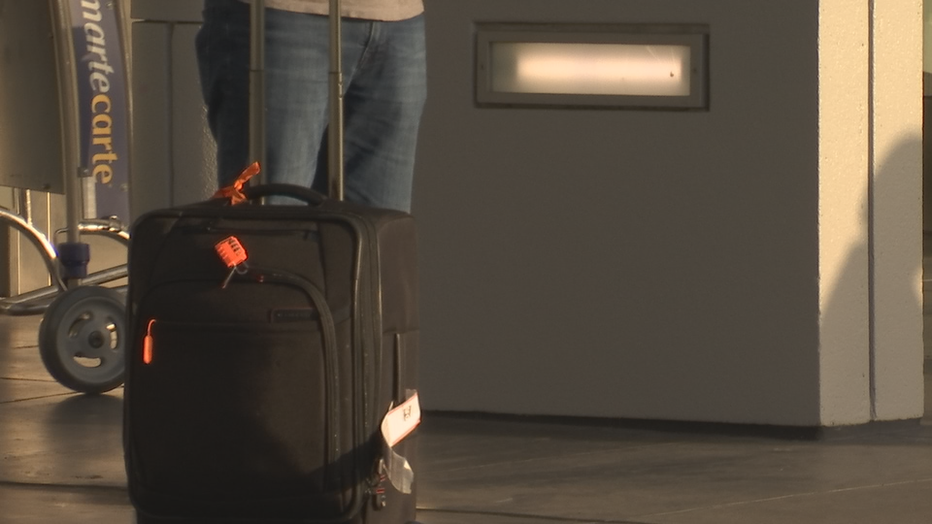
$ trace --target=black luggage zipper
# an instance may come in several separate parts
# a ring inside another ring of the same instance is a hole
[[[356,253],[352,280],[355,309],[351,314],[353,321],[353,348],[355,413],[360,414],[354,418],[354,449],[365,450],[370,432],[379,428],[379,420],[372,420],[375,416],[367,385],[372,379],[374,392],[380,391],[380,370],[383,356],[378,350],[381,346],[381,288],[378,257],[380,253],[375,228],[368,223],[363,216],[352,213],[337,214],[321,213],[316,219],[348,224],[354,232]],[[354,453],[355,469],[361,473],[367,466],[374,470],[369,475],[356,480],[357,487],[367,486],[366,496],[377,496],[371,482],[380,476],[379,457],[370,457],[364,453]],[[353,498],[346,515],[356,515],[365,500],[360,496],[359,489],[353,489]],[[372,294],[362,293],[364,282],[369,282]],[[375,460],[375,464],[363,464],[359,462],[363,458]],[[364,252],[370,262],[364,267]],[[371,355],[367,348],[376,354]]]
[[[334,318],[324,295],[316,286],[299,276],[285,271],[262,268],[251,267],[238,279],[247,279],[251,278],[261,283],[279,283],[299,288],[305,293],[318,312],[323,333],[325,366],[327,370],[327,378],[325,386],[327,392],[328,428],[328,464],[336,464],[341,454],[339,435],[340,410],[339,405],[339,365],[337,361],[337,350]]]
[[[380,291],[377,286],[373,286],[373,295],[362,294],[364,279],[368,270],[369,283],[378,283],[378,276],[372,277],[374,264],[363,267],[364,254],[369,257],[378,256],[378,248],[374,233],[362,216],[352,213],[336,215],[324,214],[320,217],[350,225],[354,233],[356,254],[353,270],[353,294],[356,311],[353,316],[356,321],[353,323],[354,360],[355,412],[359,414],[354,420],[355,445],[356,449],[366,449],[369,434],[378,424],[372,421],[372,410],[368,386],[370,376],[374,376],[374,391],[379,391],[378,372],[370,374],[372,366],[371,360],[374,356],[377,366],[380,359],[378,355],[371,356],[367,348],[377,349],[379,341],[373,332],[381,331],[372,327],[375,318],[381,319],[381,310]],[[357,462],[356,470],[361,472],[371,465]],[[371,485],[372,473],[367,477],[359,480]],[[358,462],[364,454],[357,454],[355,458]],[[369,239],[369,244],[365,245],[364,239]],[[378,458],[365,456],[368,459]]]
[[[338,215],[326,215],[320,217],[345,223],[351,227],[356,237],[355,245],[357,252],[353,275],[353,294],[357,308],[353,330],[354,341],[360,350],[352,352],[359,357],[354,359],[354,367],[356,392],[356,412],[360,414],[354,421],[357,449],[364,449],[370,432],[379,428],[379,420],[374,420],[375,414],[367,386],[371,377],[374,392],[380,391],[380,372],[383,357],[382,352],[377,349],[381,347],[381,286],[378,258],[380,254],[375,228],[360,215],[353,213],[346,213]],[[379,504],[378,484],[381,484],[379,466],[381,462],[377,456],[367,458],[376,460],[371,472],[365,481],[367,485],[367,497],[373,496],[378,510],[385,506]],[[372,293],[367,295],[362,293],[363,285],[367,277]],[[368,250],[367,254],[368,266],[363,264],[364,250]],[[360,467],[369,465],[357,463],[357,471],[361,471]],[[368,354],[367,347],[372,348],[373,355]],[[360,460],[360,454],[356,454],[356,461]]]
[[[325,333],[325,346],[330,346],[332,357],[328,359],[333,383],[327,386],[328,390],[333,388],[333,396],[328,392],[328,397],[333,400],[333,405],[328,406],[328,410],[339,418],[339,403],[336,394],[339,390],[336,339],[333,317],[325,298],[318,288],[300,276],[281,270],[251,268],[239,278],[244,278],[256,272],[265,282],[274,281],[294,285],[304,290],[315,305],[320,301],[321,320],[326,330],[329,326],[329,344]],[[366,364],[366,352],[363,350],[359,359],[353,358],[356,363],[354,374],[356,412],[363,414],[354,418],[354,449],[360,450],[365,449],[368,425],[368,405],[365,385],[368,379]],[[371,478],[365,477],[360,479],[354,479],[351,501],[343,515],[333,520],[319,520],[307,521],[307,524],[322,524],[341,523],[359,514],[362,510],[365,499],[362,495],[362,486],[370,484]],[[360,298],[360,279],[362,263],[362,236],[357,222],[352,224],[356,237],[357,256],[354,265],[353,293],[355,297]],[[338,433],[339,427],[329,419],[331,444],[328,448],[336,451],[336,456],[328,461],[335,464],[340,452]],[[357,312],[351,312],[354,340],[363,341],[359,324],[363,324]],[[361,305],[357,300],[357,307],[371,312],[371,301]],[[354,460],[358,461],[361,453],[353,453]],[[363,349],[366,345],[359,342]],[[379,318],[382,310],[378,310]]]

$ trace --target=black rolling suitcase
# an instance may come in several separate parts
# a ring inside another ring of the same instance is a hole
[[[140,523],[167,522],[211,523],[402,524],[415,521],[416,428],[421,418],[416,389],[418,337],[415,223],[407,213],[375,209],[327,198],[295,186],[260,185],[244,190],[248,201],[285,194],[305,202],[299,205],[269,206],[250,203],[235,205],[224,199],[151,212],[137,220],[132,230],[129,263],[127,370],[125,388],[124,447],[130,497]]]

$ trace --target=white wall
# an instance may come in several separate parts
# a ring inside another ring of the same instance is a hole
[[[200,95],[194,51],[194,39],[199,26],[202,2],[187,0],[132,0],[133,38],[134,143],[132,172],[133,180],[132,210],[135,217],[153,209],[204,200],[216,191],[214,145],[206,125],[206,114]]]
[[[492,0],[447,5],[429,12],[432,90],[421,153],[415,209],[422,225],[424,310],[424,395],[428,408],[482,411],[784,424],[819,424],[818,327],[818,11],[815,3],[539,1],[532,12],[519,2]],[[710,25],[710,111],[703,113],[476,109],[472,103],[472,22],[477,20],[633,23],[702,23]]]
[[[422,230],[423,326],[423,395],[428,409],[801,425],[853,424],[872,420],[872,401],[885,393],[871,390],[870,269],[868,251],[869,100],[867,3],[836,2],[551,0],[526,3],[504,0],[447,3],[428,1],[431,90],[419,161],[415,208]],[[697,23],[710,25],[710,111],[701,113],[476,108],[472,102],[473,24],[478,21],[616,23]],[[879,410],[877,418],[908,418],[921,416],[917,326],[907,321],[910,335],[884,344],[895,356],[878,359],[874,381],[878,387],[890,385],[882,370],[915,366],[897,397],[906,409]],[[886,244],[886,237],[874,238],[874,245],[906,250],[888,270],[879,257],[875,271],[917,268],[918,228],[908,223],[900,228],[916,245]],[[919,307],[913,271],[908,282],[883,287],[913,319]],[[919,180],[914,148],[907,149],[901,179]],[[887,203],[917,218],[916,202],[898,194]],[[898,28],[900,42],[916,41],[909,28]],[[899,16],[906,5],[895,2],[883,16]],[[872,311],[880,323],[886,309]]]

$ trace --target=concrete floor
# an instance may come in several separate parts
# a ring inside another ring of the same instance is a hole
[[[427,413],[420,435],[419,520],[426,524],[543,524],[547,523],[710,524],[822,523],[827,524],[932,523],[932,420],[927,416],[922,423],[884,425],[857,431],[827,432],[818,439],[804,439],[805,435],[740,432],[719,427],[636,428],[546,420],[469,418]],[[51,379],[41,364],[36,345],[38,318],[0,317],[0,524],[66,524],[133,523],[134,515],[126,495],[121,442],[121,391],[97,397],[74,395]],[[927,376],[926,405],[932,390]]]

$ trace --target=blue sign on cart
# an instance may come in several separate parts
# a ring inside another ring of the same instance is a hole
[[[117,217],[124,221],[129,221],[129,116],[128,91],[121,23],[115,0],[70,0],[80,113],[80,133],[82,166],[87,167],[87,175],[93,178],[94,192],[90,201],[96,204],[85,210],[92,218]]]

